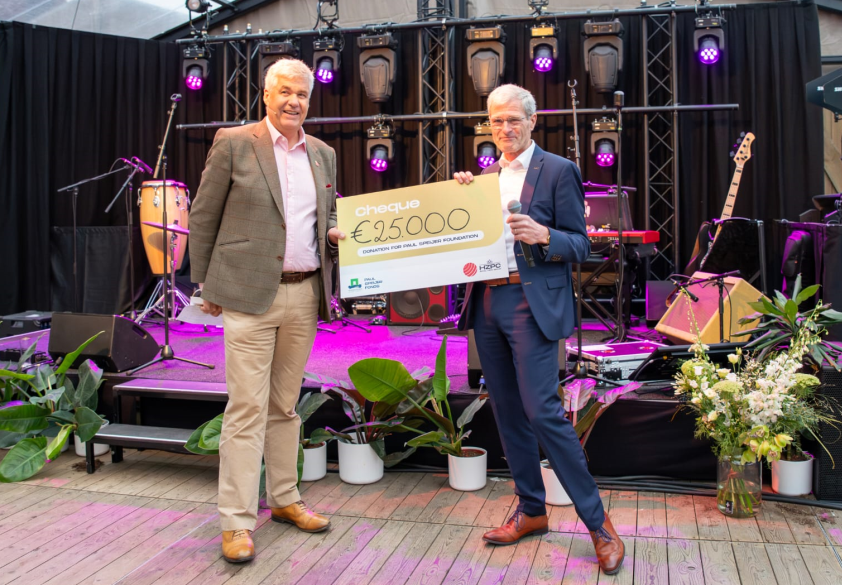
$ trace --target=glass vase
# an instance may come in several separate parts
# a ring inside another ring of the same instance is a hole
[[[743,463],[740,458],[723,457],[718,461],[717,486],[717,503],[719,511],[725,515],[737,518],[747,518],[756,516],[759,511],[762,498],[761,494],[762,490],[761,464],[757,462],[749,463]]]

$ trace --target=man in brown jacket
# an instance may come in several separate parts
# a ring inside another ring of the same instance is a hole
[[[220,440],[219,512],[223,531],[222,554],[230,562],[247,562],[255,556],[251,533],[256,526],[261,461],[265,459],[267,498],[274,521],[292,523],[302,530],[314,533],[329,528],[329,519],[312,511],[302,502],[297,489],[297,457],[300,420],[295,411],[304,370],[316,333],[317,317],[330,321],[331,270],[341,234],[336,225],[336,151],[304,132],[302,126],[308,110],[314,79],[312,71],[300,60],[283,59],[267,71],[264,98],[268,116],[257,124],[218,130],[190,214],[192,280],[202,283],[203,311],[223,317],[228,398]]]

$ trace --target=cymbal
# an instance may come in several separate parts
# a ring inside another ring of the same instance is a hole
[[[189,230],[180,226],[176,224],[168,224],[166,228],[169,232],[185,235],[189,235]],[[144,221],[142,223],[149,226],[162,230],[164,229],[163,224],[154,222]]]

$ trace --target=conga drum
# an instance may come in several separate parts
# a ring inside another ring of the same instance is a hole
[[[138,204],[140,208],[141,232],[144,246],[153,274],[160,275],[170,272],[171,260],[170,247],[171,239],[175,237],[175,249],[176,269],[181,268],[187,245],[187,234],[167,233],[167,242],[163,242],[163,230],[146,224],[146,222],[163,224],[163,209],[166,204],[167,223],[188,229],[189,192],[183,183],[167,180],[165,190],[163,181],[154,180],[142,182]],[[163,200],[166,193],[166,201]]]

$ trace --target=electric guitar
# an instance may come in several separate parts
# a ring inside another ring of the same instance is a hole
[[[729,189],[727,198],[719,221],[712,223],[707,221],[702,224],[695,244],[692,258],[683,273],[689,276],[703,268],[706,261],[722,228],[722,222],[731,219],[744,165],[751,157],[751,146],[756,136],[749,132],[741,134],[742,140],[736,153],[733,157],[736,166]],[[715,224],[715,232],[711,231]]]

